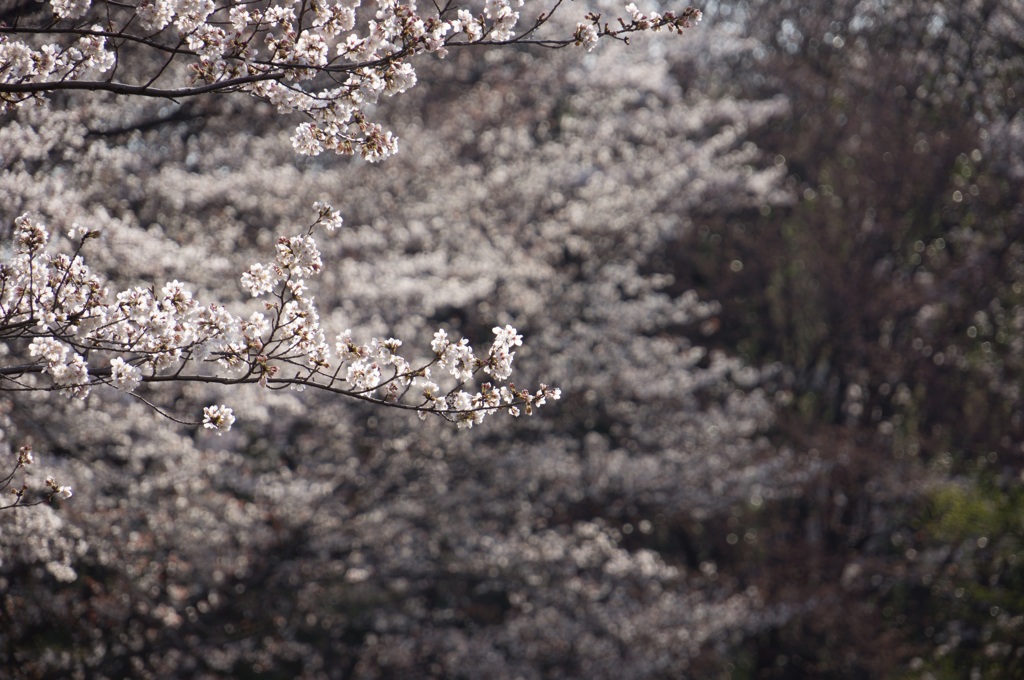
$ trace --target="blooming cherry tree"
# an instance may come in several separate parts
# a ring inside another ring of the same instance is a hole
[[[314,388],[379,404],[440,415],[468,428],[483,421],[484,416],[503,408],[517,416],[560,396],[560,390],[543,385],[535,393],[485,381],[475,394],[463,390],[478,374],[502,382],[512,376],[512,347],[522,345],[522,337],[510,326],[493,329],[496,337],[485,357],[477,357],[465,339],[453,343],[444,330],[438,330],[431,345],[432,357],[414,363],[400,354],[401,340],[372,338],[367,344],[355,344],[349,330],[339,335],[332,353],[306,280],[321,271],[321,257],[312,233],[320,225],[333,232],[342,221],[330,205],[319,205],[320,218],[302,236],[279,238],[273,262],[253,264],[241,277],[241,284],[263,307],[247,316],[234,315],[221,305],[201,305],[183,283],[172,280],[160,289],[137,287],[111,294],[104,281],[86,266],[79,252],[95,232],[78,233],[76,253],[52,255],[43,250],[50,236],[44,226],[24,215],[16,221],[14,258],[0,273],[0,307],[3,337],[9,358],[12,346],[24,345],[28,356],[0,367],[0,389],[7,391],[46,390],[84,399],[95,385],[106,384],[134,395],[142,383],[176,382],[257,383],[264,388]],[[206,407],[202,424],[220,433],[229,430],[235,419],[229,406]],[[443,390],[437,383],[446,377],[452,383]]]
[[[764,437],[772,422],[771,376],[704,342],[720,306],[678,287],[663,256],[680,234],[699,228],[702,211],[730,212],[787,200],[778,171],[744,142],[744,128],[787,113],[784,101],[706,101],[686,94],[672,68],[689,69],[702,53],[683,42],[664,63],[637,41],[627,52],[455,51],[446,59],[418,63],[423,84],[375,112],[384,127],[402,130],[404,153],[386,163],[368,164],[326,154],[295,159],[289,141],[296,133],[251,97],[214,98],[231,116],[211,117],[203,99],[177,106],[141,96],[114,108],[110,93],[81,97],[73,110],[61,110],[63,93],[42,108],[19,106],[0,135],[19,154],[0,177],[0,210],[46,226],[49,239],[37,259],[62,253],[83,258],[111,301],[134,290],[141,308],[188,320],[218,304],[228,323],[224,332],[186,337],[171,365],[154,370],[149,354],[115,346],[87,351],[46,331],[84,359],[91,383],[87,399],[54,398],[54,391],[8,392],[15,434],[33,433],[54,462],[54,478],[74,481],[74,503],[42,505],[0,536],[5,614],[20,609],[6,635],[20,674],[223,677],[283,670],[291,677],[647,677],[714,676],[698,664],[733,637],[780,616],[754,587],[732,580],[725,558],[707,549],[737,504],[772,501],[805,478],[798,457]],[[514,387],[552,382],[564,390],[559,408],[532,419],[477,418]],[[54,386],[25,338],[11,342],[12,362],[40,366],[17,379]],[[425,419],[379,416],[381,402],[419,408]],[[69,640],[66,656],[32,622],[40,619]],[[152,417],[142,398],[190,422],[190,428]],[[317,199],[345,207],[344,225],[324,204],[306,213]],[[303,378],[326,386],[329,377],[352,399],[306,384]],[[100,233],[80,246],[75,220]]]
[[[218,7],[212,0],[139,0],[127,3],[98,0],[54,0],[47,9],[24,5],[0,17],[0,107],[12,107],[58,90],[107,91],[122,95],[180,99],[218,92],[244,92],[270,103],[280,111],[301,113],[309,120],[297,126],[291,142],[300,154],[316,155],[327,149],[346,154],[358,153],[371,162],[391,155],[397,148],[397,137],[369,119],[366,111],[382,97],[404,92],[417,82],[413,59],[428,52],[444,58],[450,48],[478,45],[538,44],[555,47],[577,44],[592,48],[601,36],[625,40],[633,32],[664,29],[681,31],[700,20],[700,11],[689,7],[684,12],[644,15],[631,3],[626,18],[610,24],[591,12],[570,36],[550,36],[542,30],[561,5],[561,1],[519,26],[525,0],[486,0],[481,7],[450,2],[421,11],[413,1],[377,0],[374,6],[362,6],[361,0],[296,0],[278,3],[229,2]]]
[[[177,280],[112,292],[106,279],[86,266],[87,242],[100,231],[75,224],[68,232],[67,253],[47,249],[50,233],[44,222],[28,213],[18,215],[0,276],[0,338],[6,354],[0,377],[1,391],[54,391],[85,400],[100,383],[128,393],[176,421],[200,424],[222,435],[236,420],[228,405],[207,406],[201,422],[174,415],[158,406],[143,389],[161,383],[256,384],[269,389],[312,387],[372,403],[439,415],[467,429],[501,408],[517,416],[560,396],[557,388],[518,389],[511,381],[511,361],[523,338],[511,326],[495,327],[495,340],[484,356],[477,356],[467,342],[436,335],[430,353],[413,360],[398,353],[402,340],[373,338],[360,344],[343,332],[331,346],[307,282],[323,267],[313,229],[336,230],[342,219],[330,205],[317,204],[318,220],[304,233],[279,238],[273,261],[254,264],[242,275],[242,286],[264,305],[244,315],[222,304],[198,302],[189,286]],[[601,37],[624,41],[633,33],[666,29],[677,33],[701,20],[700,10],[644,15],[631,3],[624,17],[609,23],[593,11],[565,34],[557,2],[521,23],[525,0],[488,0],[480,5],[447,3],[422,10],[414,3],[307,0],[216,5],[210,0],[143,0],[127,3],[98,0],[55,0],[47,4],[21,3],[0,13],[0,116],[77,91],[177,102],[216,93],[245,93],[270,104],[279,112],[304,116],[289,139],[297,153],[314,157],[327,149],[376,161],[397,151],[397,136],[368,117],[381,97],[405,92],[416,83],[415,60],[425,53],[443,57],[453,48],[522,44],[593,47]]]
[[[0,644],[20,675],[235,677],[272,671],[295,677],[640,677],[701,675],[700,656],[777,616],[756,588],[731,580],[717,555],[685,541],[693,524],[714,535],[734,505],[785,495],[806,476],[795,456],[764,437],[772,422],[771,375],[702,342],[720,306],[678,288],[663,256],[680,232],[696,229],[700,210],[730,211],[786,201],[778,172],[742,141],[744,128],[786,113],[784,102],[701,102],[687,97],[670,68],[637,43],[627,56],[511,49],[478,60],[476,47],[417,64],[425,84],[375,112],[383,128],[401,128],[405,155],[377,165],[326,155],[295,159],[289,130],[259,100],[183,97],[182,106],[152,98],[60,92],[41,106],[15,105],[1,131],[0,211],[12,229],[5,257],[12,325],[5,340],[4,444],[32,436],[54,466],[34,475],[74,481],[74,501],[13,514],[0,535],[0,606],[12,622]],[[484,418],[495,411],[527,413],[557,393],[543,391],[548,379],[564,390],[559,408],[534,419]],[[402,407],[425,418],[380,418],[380,407]],[[578,31],[557,17],[541,28]],[[204,106],[229,108],[231,116],[213,117]],[[154,407],[189,426],[150,416]],[[698,60],[674,53],[685,69]]]

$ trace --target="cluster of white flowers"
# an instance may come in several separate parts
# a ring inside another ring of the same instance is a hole
[[[329,232],[334,232],[343,225],[343,219],[340,213],[330,205],[323,201],[318,201],[314,203],[313,207],[318,213],[318,222]]]
[[[231,408],[224,405],[215,405],[204,408],[204,415],[203,422],[204,428],[215,430],[219,436],[230,429],[235,420],[235,417]]]
[[[598,27],[593,24],[585,24],[581,22],[577,24],[575,36],[577,44],[584,46],[589,51],[593,50],[596,46],[599,38],[599,32]]]
[[[51,4],[55,13],[59,18],[66,19],[75,19],[83,17],[89,9],[91,4],[91,0],[52,0]]]
[[[679,17],[669,11],[663,14],[656,12],[645,14],[638,9],[635,3],[630,2],[625,8],[631,19],[635,28],[642,31],[647,30],[657,30],[667,26],[678,31],[692,26],[702,21],[703,15],[699,9],[687,8]]]
[[[65,499],[70,498],[73,494],[72,488],[69,486],[59,484],[53,476],[47,476],[45,483],[48,488],[52,491],[52,493]]]
[[[506,41],[515,37],[514,29],[520,18],[519,12],[512,9],[512,3],[507,0],[486,0],[484,14],[492,23],[490,27],[491,38],[496,41]],[[523,7],[523,0],[514,0],[517,7]]]
[[[116,54],[108,44],[101,25],[85,25],[75,41],[66,44],[46,43],[36,46],[29,42],[9,39],[0,26],[0,111],[11,105],[16,105],[31,98],[32,89],[18,88],[19,85],[62,82],[98,77],[110,71],[116,62]],[[78,18],[76,12],[88,12],[88,0],[74,2],[65,0],[54,10],[71,12],[66,18]]]
[[[446,331],[439,329],[434,335],[431,347],[438,357],[441,366],[455,378],[461,381],[469,380],[477,369],[481,367],[466,339],[463,339],[456,343],[451,342]]]
[[[481,370],[496,382],[510,379],[513,348],[522,345],[522,337],[510,326],[494,328],[496,337],[485,359],[476,357],[466,338],[452,343],[443,329],[434,333],[433,357],[415,364],[399,353],[402,340],[373,338],[365,344],[355,344],[349,331],[339,335],[332,354],[306,281],[320,272],[324,263],[312,231],[318,227],[333,231],[343,222],[337,211],[325,203],[317,203],[318,220],[303,234],[278,238],[274,261],[254,264],[241,277],[242,286],[254,297],[263,298],[263,309],[243,318],[221,306],[200,304],[184,284],[174,279],[157,290],[138,286],[111,295],[103,281],[90,271],[76,251],[74,257],[46,252],[49,235],[43,224],[24,215],[16,221],[15,254],[0,272],[0,329],[9,348],[24,342],[27,358],[0,367],[0,390],[58,390],[84,399],[95,384],[107,384],[131,394],[144,382],[176,381],[255,383],[265,386],[313,387],[373,402],[437,414],[468,428],[503,407],[515,416],[559,397],[559,390],[542,385],[536,393],[484,382],[474,394],[463,389]],[[202,424],[221,433],[230,429],[235,417],[228,407],[220,406],[206,408]],[[450,375],[454,385],[443,392],[430,371],[436,363]],[[78,250],[97,233],[78,228]]]
[[[515,386],[502,386],[496,389],[489,382],[481,385],[481,391],[474,395],[460,390],[451,392],[443,399],[438,393],[437,386],[428,379],[422,382],[424,397],[439,411],[448,407],[459,413],[457,420],[459,426],[468,428],[481,422],[484,416],[504,406],[514,416],[520,415],[522,405],[527,414],[532,414],[533,408],[544,405],[547,399],[559,399],[561,395],[560,389],[541,384],[541,390],[532,395],[529,391],[516,391]],[[453,343],[442,328],[435,333],[431,346],[441,367],[462,383],[470,379],[480,369],[489,374],[496,380],[503,381],[511,375],[511,363],[515,353],[509,351],[512,346],[522,346],[522,338],[512,326],[507,325],[503,328],[495,327],[492,331],[496,336],[486,359],[477,358],[466,339]]]
[[[91,0],[51,0],[54,16],[66,25],[41,24],[35,32],[20,24],[16,39],[0,26],[0,111],[59,87],[160,96],[188,96],[214,90],[243,91],[272,103],[281,113],[296,112],[310,119],[297,127],[291,141],[297,152],[314,156],[328,150],[376,161],[397,151],[397,137],[366,119],[364,111],[381,97],[404,92],[417,82],[411,58],[428,52],[444,57],[450,47],[475,43],[541,42],[549,46],[582,45],[592,50],[598,39],[665,27],[680,30],[699,20],[700,12],[689,7],[679,18],[670,13],[643,16],[630,4],[631,21],[620,19],[618,28],[611,28],[597,15],[588,15],[589,24],[580,24],[573,36],[539,38],[533,34],[550,18],[543,14],[527,30],[517,34],[523,0],[485,0],[481,12],[448,4],[422,12],[413,1],[375,0],[376,10],[363,26],[356,23],[362,0],[295,0],[261,7],[234,1],[219,7],[211,0],[137,0],[133,3],[103,3],[102,9],[91,7]],[[114,68],[121,44],[154,51],[156,70],[131,82],[120,81]],[[187,75],[169,66],[167,56],[187,66]]]
[[[6,509],[19,505],[37,505],[57,498],[68,499],[74,494],[71,486],[60,484],[52,474],[46,476],[43,487],[38,497],[33,497],[33,489],[27,476],[19,486],[12,486],[19,471],[31,466],[36,462],[32,447],[26,444],[20,448],[17,454],[17,459],[12,469],[4,476],[0,478],[0,491],[9,490],[13,501],[0,501],[0,510]],[[0,440],[4,433],[0,428]]]
[[[67,388],[71,394],[84,397],[88,395],[88,387],[89,379],[88,370],[84,359],[80,354],[71,351],[68,345],[53,338],[37,338],[29,344],[29,356],[41,358],[44,362],[43,371],[51,375],[55,385]]]
[[[496,327],[492,330],[496,337],[490,351],[488,365],[483,369],[497,380],[506,380],[511,374],[511,365],[515,354],[511,349],[517,346],[522,346],[522,336],[516,333],[516,329],[507,324],[504,328]]]
[[[119,389],[128,392],[133,392],[142,381],[142,373],[139,368],[127,362],[121,357],[115,357],[110,363],[112,384]]]

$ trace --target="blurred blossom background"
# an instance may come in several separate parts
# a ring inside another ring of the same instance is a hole
[[[376,111],[400,137],[399,155],[376,165],[331,155],[296,157],[289,140],[294,124],[255,99],[224,97],[170,103],[55,94],[48,109],[24,108],[0,118],[0,225],[29,210],[63,234],[75,221],[103,231],[83,254],[119,286],[186,280],[198,296],[246,308],[238,274],[273,248],[274,238],[314,221],[313,202],[326,199],[345,215],[345,227],[320,241],[325,267],[312,287],[328,330],[399,337],[425,348],[437,327],[486,345],[493,325],[513,324],[525,338],[516,355],[517,381],[557,385],[564,397],[527,420],[495,416],[473,430],[315,394],[168,385],[153,397],[170,407],[230,400],[239,420],[223,438],[177,425],[120,392],[97,389],[84,404],[43,393],[0,396],[3,447],[25,436],[76,491],[68,501],[0,513],[0,660],[11,678],[750,678],[1018,678],[1024,676],[1024,129],[1024,6],[1012,0],[814,1],[706,2],[703,23],[681,36],[656,35],[584,50],[463,49],[419,63],[419,85]]]

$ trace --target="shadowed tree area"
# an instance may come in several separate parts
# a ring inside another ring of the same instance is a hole
[[[758,41],[756,53],[714,65],[714,84],[743,96],[786,96],[790,111],[751,131],[748,138],[785,169],[794,202],[725,221],[709,213],[698,230],[681,238],[669,255],[679,282],[723,303],[717,340],[753,362],[777,361],[786,367],[781,382],[793,398],[777,415],[777,437],[821,456],[824,473],[802,498],[758,511],[751,521],[763,527],[759,549],[745,569],[794,605],[817,601],[785,625],[750,639],[737,651],[737,665],[750,677],[799,677],[825,674],[846,677],[1015,677],[1020,674],[1020,488],[1024,463],[1021,381],[1024,204],[1019,84],[1024,66],[1021,8],[1006,2],[804,4],[782,2],[733,6],[732,13]]]

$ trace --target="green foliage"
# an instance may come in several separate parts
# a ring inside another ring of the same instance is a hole
[[[917,574],[928,598],[917,604],[921,620],[928,623],[923,630],[930,643],[910,667],[920,674],[929,673],[938,678],[982,677],[987,678],[1016,678],[1024,671],[1024,645],[1021,641],[1024,630],[1024,491],[1018,486],[1001,487],[980,479],[940,487],[927,495],[923,514],[917,523],[918,543],[923,565]]]
[[[1024,534],[1024,490],[1018,489],[1005,490],[977,484],[967,486],[951,484],[938,489],[929,495],[929,515],[923,528],[943,542],[954,543],[991,536],[1013,536],[1019,541]]]

